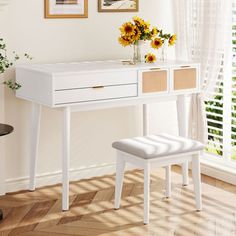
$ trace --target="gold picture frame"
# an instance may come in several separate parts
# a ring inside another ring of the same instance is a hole
[[[130,5],[129,7],[126,3],[127,7],[126,9],[124,4],[123,3],[124,7],[123,9],[121,4],[125,1],[123,0],[98,0],[98,12],[138,12],[139,10],[139,0],[129,0],[131,1],[129,5]],[[105,5],[106,2],[106,7]],[[120,1],[120,5],[119,3]]]
[[[66,18],[88,18],[88,0],[45,0],[45,18],[53,19]],[[61,13],[60,10],[56,9],[56,6],[58,9],[58,6],[61,7]],[[74,12],[69,12],[70,9],[74,10],[73,11]],[[55,9],[53,9],[51,8],[55,6]],[[78,13],[76,13],[76,10],[78,10]],[[80,5],[81,3],[81,7]]]

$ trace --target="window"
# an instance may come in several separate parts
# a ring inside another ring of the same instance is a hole
[[[222,76],[224,61],[224,57],[222,53],[222,67],[218,77],[217,83],[214,91],[210,99],[205,100],[205,106],[207,117],[208,139],[208,144],[206,150],[211,156],[216,161],[222,161],[225,165],[236,166],[236,0],[233,4],[232,33],[232,74],[227,76]]]

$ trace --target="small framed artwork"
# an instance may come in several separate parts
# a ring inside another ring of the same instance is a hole
[[[88,0],[45,0],[45,18],[87,18],[88,16]]]
[[[139,0],[98,0],[98,11],[101,12],[137,12],[139,9]]]

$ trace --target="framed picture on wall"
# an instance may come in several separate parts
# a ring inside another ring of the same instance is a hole
[[[98,11],[101,12],[137,12],[139,9],[139,0],[98,0]]]
[[[88,0],[45,0],[45,18],[87,18],[88,16]]]

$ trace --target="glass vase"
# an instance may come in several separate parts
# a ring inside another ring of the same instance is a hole
[[[144,49],[143,51],[144,47],[145,41],[141,40],[137,41],[133,44],[133,56],[132,60],[134,64],[144,62],[145,57],[144,53]]]
[[[135,65],[136,63],[141,62],[141,57],[140,48],[138,43],[134,43],[133,46],[133,59],[132,60]]]
[[[168,46],[168,42],[165,40],[162,46],[161,51],[161,55],[160,60],[163,62],[167,61],[167,54]]]

